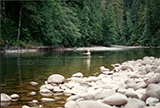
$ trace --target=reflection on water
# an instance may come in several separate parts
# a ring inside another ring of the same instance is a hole
[[[87,66],[87,70],[90,70],[90,65],[91,57],[87,57],[87,59],[83,59],[83,62],[86,63]]]
[[[63,107],[65,102],[66,96],[62,95],[54,94],[50,96],[43,96],[39,93],[39,89],[41,85],[45,82],[50,75],[56,73],[56,74],[60,74],[67,78],[71,77],[73,73],[80,72],[82,72],[86,77],[92,75],[98,75],[101,73],[99,69],[99,67],[103,65],[107,68],[112,69],[111,64],[116,63],[121,63],[128,60],[134,60],[142,58],[145,56],[151,56],[160,57],[160,49],[151,49],[147,48],[145,49],[136,49],[121,51],[114,51],[96,52],[92,52],[92,56],[88,58],[88,57],[83,55],[83,52],[78,51],[64,52],[39,52],[25,53],[1,54],[1,92],[10,95],[15,93],[20,95],[20,99],[19,100],[15,102],[11,102],[8,106],[3,108],[11,107],[16,108],[21,108],[23,104],[24,105],[35,106],[27,102],[34,100],[35,99],[39,101],[39,104],[43,105],[45,108],[50,107],[54,108],[59,107]],[[44,97],[56,98],[60,98],[54,102],[48,103],[43,103],[39,100]],[[39,83],[39,85],[37,86],[32,86],[28,83],[31,81],[35,81]],[[36,95],[34,96],[29,95],[32,91],[36,91]]]

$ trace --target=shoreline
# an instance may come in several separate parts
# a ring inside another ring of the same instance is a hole
[[[17,50],[5,50],[0,52],[3,53],[21,53],[32,52],[36,52],[38,50],[34,49],[19,49]]]
[[[51,48],[52,49],[46,48],[46,51],[47,50],[60,51],[88,51],[86,50],[95,51],[115,51],[126,50],[130,49],[145,48],[160,48],[160,46],[155,47],[139,46],[131,46],[115,45],[111,45],[111,47],[101,46],[84,47],[80,47],[66,48],[61,48],[63,47],[53,49]],[[37,47],[36,50],[35,48],[33,49],[9,49],[1,50],[1,53],[21,53],[32,52],[36,52],[38,51]],[[40,48],[44,49],[43,48],[45,49],[45,47],[43,45],[42,47],[38,47],[38,48],[42,49]],[[44,51],[45,51],[45,50],[41,50]]]
[[[67,51],[88,51],[86,50],[95,51],[115,51],[126,50],[130,49],[145,48],[160,48],[158,45],[158,47],[154,47],[140,46],[129,46],[115,45],[111,45],[111,47],[100,46],[86,47],[80,47],[74,48],[76,47],[72,48],[65,48],[62,50]]]

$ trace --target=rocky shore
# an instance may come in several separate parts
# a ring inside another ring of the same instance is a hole
[[[52,102],[56,100],[56,98],[54,99],[45,97],[50,96],[56,93],[64,94],[64,95],[68,96],[65,103],[64,108],[160,108],[160,58],[150,57],[147,56],[145,57],[141,59],[128,61],[124,62],[121,64],[117,63],[111,65],[115,68],[112,70],[108,69],[103,66],[100,67],[101,74],[97,76],[94,76],[84,77],[82,73],[78,72],[74,74],[69,78],[65,78],[65,77],[59,74],[54,74],[48,77],[44,84],[40,86],[39,92],[42,96],[46,96],[39,101],[46,102]],[[12,100],[11,97],[1,94],[1,102],[9,101],[10,102]],[[30,82],[31,85],[35,86],[39,83],[35,82]],[[43,106],[41,105],[36,105],[38,106],[34,108],[43,108]],[[32,108],[26,105],[25,105],[21,107],[24,108]],[[32,103],[38,103],[38,101],[33,99]],[[34,90],[31,94],[31,95],[35,95],[35,94]]]

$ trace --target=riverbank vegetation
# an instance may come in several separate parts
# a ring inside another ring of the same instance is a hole
[[[131,45],[156,46],[160,44],[160,0],[59,0],[45,1],[41,0],[37,1],[23,1],[25,0],[17,1],[9,1],[1,0],[1,45],[4,46],[8,45],[11,46],[18,46],[31,48],[34,46],[56,46],[75,47],[97,45],[102,45],[109,46],[110,44]]]

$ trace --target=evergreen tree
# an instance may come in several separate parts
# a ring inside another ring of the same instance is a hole
[[[17,33],[17,26],[18,24],[15,20],[15,18],[18,18],[17,14],[15,13],[19,11],[16,9],[14,8],[16,7],[20,7],[16,4],[20,4],[18,2],[14,2],[12,5],[12,2],[1,1],[1,9],[2,7],[1,16],[1,35],[2,39],[7,40],[10,42],[12,40],[14,40],[15,41]]]
[[[68,7],[66,3],[60,3],[58,1],[55,7],[55,9],[53,13],[54,17],[54,21],[53,26],[54,26],[56,35],[59,37],[62,42],[63,45],[68,46],[70,45],[73,46],[76,44],[77,40],[77,39],[81,37],[81,35],[79,31],[80,31],[78,27],[79,27],[79,19],[77,17],[76,13]]]
[[[82,0],[80,5],[80,3],[77,4],[79,4],[78,6],[79,8],[77,12],[79,13],[78,16],[78,17],[80,20],[81,24],[80,29],[80,33],[82,34],[82,38],[80,39],[79,39],[78,43],[81,43],[77,46],[85,45],[83,46],[89,46],[91,42],[91,44],[96,44],[100,41],[102,40],[102,15],[101,10],[102,12],[101,6],[101,2],[97,0],[92,1],[88,0],[84,1],[85,0]]]
[[[137,38],[138,37],[139,38],[142,34],[143,30],[141,29],[143,29],[142,20],[143,14],[142,16],[143,12],[145,3],[145,0],[133,0],[131,10],[131,17],[132,15],[131,19],[133,23],[134,27],[133,26],[134,36],[135,34]]]
[[[109,5],[108,3],[107,10],[105,12],[103,25],[104,33],[103,41],[103,45],[105,45],[109,46],[111,44],[115,44],[116,42],[117,34],[118,36],[116,29],[117,26],[116,25],[115,15],[114,8],[112,3],[110,3]]]
[[[140,40],[139,40],[142,45],[148,45],[146,46],[150,45],[150,40],[152,36],[151,34],[150,27],[151,29],[150,20],[150,14],[148,6],[146,6],[144,10],[144,16],[143,17],[144,23],[145,27],[144,25],[144,30],[142,36],[140,38]]]
[[[117,35],[116,40],[117,38],[117,43],[120,43],[122,34],[123,18],[123,0],[114,0],[113,4],[114,8],[115,17],[116,23],[116,27]]]
[[[101,6],[101,2],[97,0],[95,0],[91,2],[90,0],[90,5],[91,9],[89,14],[89,18],[90,18],[89,24],[91,28],[90,32],[89,33],[90,36],[89,39],[90,40],[89,43],[92,42],[90,43],[97,44],[97,42],[101,41],[102,39],[102,19]]]
[[[150,29],[152,34],[152,38],[151,45],[157,46],[159,44],[160,46],[160,16],[159,18],[160,14],[160,10],[159,12],[160,6],[160,0],[152,0],[148,1],[149,3],[150,10],[151,16],[149,17],[151,17],[150,21],[151,25],[151,28]]]
[[[127,31],[126,30],[127,34],[126,36],[127,44],[125,45],[131,45],[135,44],[137,40],[137,36],[134,34],[133,27],[134,27],[133,24],[132,19],[131,21],[130,13],[126,11],[126,15],[127,17],[126,21]]]

